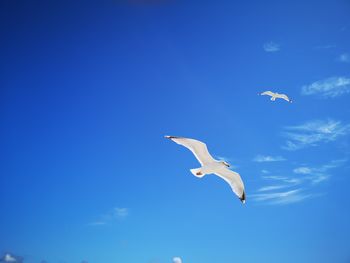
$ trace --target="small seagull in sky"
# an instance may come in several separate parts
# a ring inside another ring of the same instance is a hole
[[[239,174],[227,168],[231,165],[224,161],[218,161],[213,158],[208,151],[206,144],[200,141],[193,139],[181,137],[171,136],[164,136],[178,144],[183,146],[189,149],[195,156],[199,162],[202,166],[200,168],[192,169],[190,170],[192,174],[201,179],[205,174],[214,174],[225,180],[231,187],[233,191],[244,204],[246,199],[245,196],[244,185],[241,178]]]
[[[266,95],[271,96],[271,101],[275,101],[277,97],[278,98],[283,99],[287,101],[288,102],[292,103],[292,101],[287,95],[278,93],[275,93],[271,91],[266,91],[258,94],[261,95]]]

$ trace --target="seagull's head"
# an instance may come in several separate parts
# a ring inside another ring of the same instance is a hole
[[[226,166],[226,167],[230,167],[230,164],[226,163],[228,162],[222,161],[220,162]]]

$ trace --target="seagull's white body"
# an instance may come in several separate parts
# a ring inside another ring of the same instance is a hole
[[[169,136],[164,136],[167,138],[189,149],[195,156],[202,166],[200,168],[192,169],[190,170],[193,175],[200,178],[207,174],[214,174],[225,180],[231,187],[233,191],[239,198],[245,204],[245,198],[244,185],[241,178],[239,174],[227,168],[229,164],[223,161],[216,160],[212,157],[208,151],[206,144],[200,141],[193,139],[181,137]]]
[[[271,96],[271,101],[275,101],[277,97],[278,98],[283,99],[291,103],[292,103],[292,100],[285,94],[275,93],[271,91],[266,91],[259,94],[262,95],[266,95]]]

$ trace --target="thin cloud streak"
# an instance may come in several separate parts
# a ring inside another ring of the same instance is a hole
[[[285,161],[286,159],[280,156],[275,156],[261,155],[257,155],[253,160],[253,161],[258,162],[272,162]]]
[[[291,151],[301,149],[306,147],[315,146],[319,145],[321,143],[325,143],[337,140],[340,137],[346,135],[350,132],[350,124],[343,124],[339,121],[328,119],[330,120],[322,120],[310,121],[303,124],[302,125],[285,127],[286,132],[282,133],[288,139],[285,145],[281,148]]]
[[[179,257],[174,257],[173,259],[173,263],[182,263],[182,259]]]
[[[329,49],[334,48],[337,46],[333,44],[328,44],[330,45],[326,45],[316,46],[315,49]]]
[[[282,176],[263,176],[263,179],[273,180],[283,182],[289,184],[291,185],[289,186],[294,186],[294,185],[302,183],[303,179],[301,178],[290,177]]]
[[[254,201],[259,202],[263,202],[267,204],[278,204],[282,205],[287,204],[299,202],[305,199],[310,196],[303,193],[301,188],[285,190],[280,190],[282,189],[295,187],[303,182],[303,180],[298,178],[292,178],[285,176],[274,176],[270,175],[268,176],[264,176],[261,178],[271,181],[279,183],[279,184],[270,185],[264,186],[258,189],[256,193],[249,196]]]
[[[343,165],[347,160],[348,159],[342,159],[338,160],[333,160],[329,163],[322,165],[318,167],[313,167],[303,166],[295,168],[293,171],[296,174],[306,175],[303,179],[311,181],[312,184],[316,184],[326,180],[330,177],[329,170],[332,169],[337,168]]]
[[[344,53],[342,54],[338,57],[338,61],[345,63],[350,63],[350,55],[348,53]]]
[[[323,98],[334,98],[346,94],[350,92],[350,78],[342,76],[340,77],[332,77],[314,82],[308,85],[304,85],[301,90],[301,94],[306,96],[311,95],[318,95]]]
[[[126,218],[129,214],[129,209],[127,208],[123,208],[115,207],[109,212],[105,214],[101,215],[99,219],[93,222],[87,224],[87,225],[92,226],[103,226],[116,221],[117,220],[122,220]]]
[[[263,45],[263,49],[267,52],[276,52],[280,50],[280,45],[277,43],[270,41],[271,42],[267,42]]]
[[[295,168],[293,171],[294,173],[299,174],[311,174],[312,172],[311,168],[307,167],[297,167],[299,168]]]
[[[19,256],[14,255],[10,253],[5,253],[5,255],[4,256],[0,258],[0,262],[13,263],[21,263],[23,262],[23,258]]]
[[[315,197],[321,195],[318,193],[306,193],[302,187],[306,187],[310,190],[314,185],[324,181],[331,176],[328,172],[331,168],[332,169],[339,167],[343,165],[347,162],[347,159],[340,159],[336,160],[333,160],[328,163],[322,165],[318,167],[310,167],[305,165],[293,169],[293,173],[300,176],[299,178],[283,176],[266,175],[261,178],[272,181],[277,182],[277,184],[269,185],[262,187],[257,190],[257,193],[249,196],[253,200],[257,202],[263,202],[269,204],[278,204],[282,205],[300,202],[311,197]],[[282,191],[282,189],[286,188],[297,188],[293,189]]]
[[[114,209],[115,215],[115,216],[119,218],[123,218],[127,216],[128,216],[129,212],[130,211],[126,208],[118,208],[118,207]]]
[[[277,190],[290,187],[290,185],[272,185],[270,186],[265,186],[258,189],[258,192],[264,192],[268,191]]]
[[[282,205],[300,202],[312,196],[311,194],[305,194],[302,192],[303,188],[299,188],[293,190],[281,192],[265,193],[259,194],[255,194],[250,196],[253,200],[259,202],[263,201],[268,203],[269,204],[276,204]]]

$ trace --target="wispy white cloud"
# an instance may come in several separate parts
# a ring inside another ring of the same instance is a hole
[[[262,178],[271,181],[273,181],[273,185],[264,186],[258,189],[256,193],[249,196],[255,201],[259,202],[263,202],[269,204],[286,204],[293,203],[304,200],[308,196],[301,192],[301,188],[294,189],[297,185],[301,184],[303,180],[298,178],[283,176],[279,176],[267,175]],[[280,189],[287,189],[284,191]]]
[[[338,160],[333,160],[325,164],[316,167],[312,167],[304,165],[293,169],[294,176],[285,176],[263,175],[263,179],[269,180],[269,184],[259,188],[255,194],[249,196],[255,201],[270,204],[287,204],[299,202],[311,197],[315,197],[321,195],[318,193],[313,193],[312,190],[315,185],[327,179],[331,176],[328,170],[343,166],[347,161],[347,159],[340,159]]]
[[[9,254],[5,254],[4,258],[4,262],[16,262],[17,261],[15,257]]]
[[[289,185],[272,185],[268,186],[265,186],[258,189],[258,192],[264,192],[268,191],[277,190],[285,188],[290,187]]]
[[[320,170],[316,168],[306,167],[298,167],[293,170],[294,173],[299,174],[306,175],[310,175],[305,177],[304,176],[304,180],[310,180],[313,184],[319,183],[328,179],[329,178],[329,174],[324,173],[320,171]]]
[[[261,173],[266,174],[267,174],[271,173],[267,170],[263,169],[262,171],[261,169]]]
[[[332,161],[326,164],[322,165],[320,169],[322,170],[320,171],[326,171],[330,169],[337,168],[344,165],[348,160],[349,159],[344,158],[342,159],[332,160]]]
[[[4,259],[6,263],[7,262],[16,262],[17,261],[16,258],[9,254],[6,254]]]
[[[0,262],[13,263],[21,263],[23,262],[23,258],[19,256],[14,255],[9,253],[5,253],[4,256],[3,255],[0,259]]]
[[[346,94],[350,92],[350,78],[342,76],[343,77],[332,77],[314,82],[308,85],[304,85],[301,90],[301,94],[304,95],[318,95],[324,98],[332,98],[340,96]]]
[[[182,263],[182,259],[179,257],[174,257],[173,259],[173,263]]]
[[[120,218],[124,218],[129,215],[129,211],[128,208],[120,208],[116,207],[118,208],[114,208],[114,213],[115,217]]]
[[[90,226],[102,226],[113,222],[117,220],[125,219],[129,214],[129,209],[127,208],[122,208],[116,207],[107,213],[100,216],[99,219],[88,224]]]
[[[275,156],[261,155],[257,155],[253,160],[253,161],[258,162],[272,162],[285,161],[286,159],[280,156]]]
[[[265,179],[277,181],[282,182],[288,184],[290,185],[288,186],[293,186],[302,183],[303,179],[301,178],[292,177],[282,176],[275,176],[272,175],[268,176],[264,176],[261,178]]]
[[[293,171],[294,173],[299,174],[310,174],[312,173],[312,169],[308,167],[297,167],[299,168],[295,168]]]
[[[271,41],[269,42],[264,43],[263,48],[266,52],[276,52],[280,50],[280,45],[277,43]]]
[[[334,48],[337,46],[333,44],[329,44],[327,45],[322,45],[314,47],[317,49],[329,49]]]
[[[348,53],[344,53],[342,54],[338,57],[338,61],[348,63],[350,63],[350,55]]]
[[[329,142],[334,141],[340,137],[346,135],[350,132],[350,124],[342,124],[342,122],[329,119],[327,120],[320,120],[310,121],[298,126],[290,126],[285,128],[286,132],[282,133],[287,139],[286,144],[281,148],[288,150],[296,150],[304,148],[310,146],[316,146],[321,143]]]
[[[329,170],[332,169],[342,166],[347,160],[348,159],[341,159],[339,160],[333,160],[330,162],[326,164],[316,167],[312,167],[304,166],[298,167],[293,170],[294,173],[297,174],[305,175],[304,180],[308,180],[312,183],[314,184],[319,183],[328,179],[331,175],[329,174]]]
[[[266,202],[270,204],[289,204],[299,202],[303,200],[312,196],[311,194],[305,194],[302,190],[302,188],[292,190],[279,192],[266,193],[256,194],[249,196],[254,199],[252,200],[258,201],[262,201]]]

